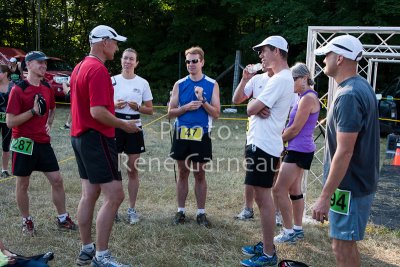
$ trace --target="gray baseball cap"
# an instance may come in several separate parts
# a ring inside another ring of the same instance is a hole
[[[48,58],[43,52],[39,51],[32,51],[25,55],[25,61],[28,62],[34,60],[43,61],[48,59]]]

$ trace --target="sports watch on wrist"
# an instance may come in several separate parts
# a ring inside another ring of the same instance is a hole
[[[203,100],[201,101],[203,105],[204,104],[207,102],[206,98],[203,97]]]

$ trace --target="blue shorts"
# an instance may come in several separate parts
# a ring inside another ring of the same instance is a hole
[[[358,241],[363,239],[366,227],[370,213],[372,204],[375,195],[374,193],[369,195],[361,197],[352,197],[350,204],[350,210],[349,215],[344,215],[334,212],[330,210],[329,213],[330,237],[339,240]]]

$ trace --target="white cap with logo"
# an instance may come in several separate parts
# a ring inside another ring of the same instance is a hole
[[[337,54],[345,57],[354,61],[359,61],[362,57],[363,47],[359,39],[351,35],[342,35],[334,38],[325,46],[317,49],[314,51],[315,55],[325,55],[330,52],[333,52]]]
[[[126,37],[119,35],[118,35],[114,29],[108,26],[104,25],[98,25],[100,26],[96,26],[90,33],[89,36],[89,40],[90,44],[93,44],[101,41],[105,39],[111,39],[122,42],[126,41],[127,39]]]
[[[270,36],[267,38],[261,43],[253,47],[253,50],[257,52],[261,50],[263,46],[267,45],[271,45],[284,51],[288,52],[288,44],[286,40],[283,37],[279,36]]]

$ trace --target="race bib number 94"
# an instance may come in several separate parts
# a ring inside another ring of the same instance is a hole
[[[351,191],[337,189],[334,193],[331,198],[330,205],[330,210],[337,213],[345,215],[349,215],[349,211],[351,198]]]
[[[24,154],[28,155],[32,155],[33,149],[34,141],[28,138],[23,137],[19,137],[21,138],[13,139],[11,143],[10,150],[15,152]]]
[[[180,135],[180,139],[186,140],[197,141],[201,141],[202,139],[203,134],[203,130],[201,127],[189,128],[182,126],[181,129]]]

